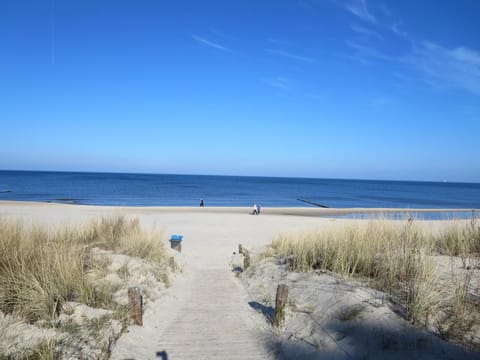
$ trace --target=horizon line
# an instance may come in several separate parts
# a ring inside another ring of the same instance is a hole
[[[228,177],[264,178],[295,179],[326,180],[355,181],[375,181],[379,182],[383,181],[390,182],[410,182],[433,183],[468,184],[480,184],[480,182],[470,181],[429,180],[393,179],[358,178],[325,177],[303,176],[290,176],[268,175],[246,175],[224,174],[210,174],[188,173],[177,173],[143,172],[119,171],[91,171],[71,170],[49,170],[41,169],[43,170],[21,169],[0,169],[0,172],[14,171],[21,172],[42,172],[65,173],[79,173],[102,174],[114,174],[137,175],[155,175],[178,176],[205,176]]]

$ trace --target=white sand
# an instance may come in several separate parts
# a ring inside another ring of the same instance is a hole
[[[215,209],[211,208],[132,208],[81,206],[56,204],[24,203],[0,203],[0,217],[19,218],[26,222],[41,223],[53,226],[84,223],[100,216],[121,214],[139,218],[142,225],[164,229],[164,240],[168,246],[168,235],[175,233],[184,235],[182,254],[185,262],[184,270],[173,282],[164,297],[154,303],[147,304],[143,327],[130,327],[129,332],[121,337],[112,354],[112,359],[158,359],[157,353],[165,351],[170,359],[250,359],[273,358],[272,352],[268,349],[271,333],[265,329],[264,320],[249,306],[245,291],[229,266],[233,252],[237,251],[239,243],[253,248],[268,243],[277,232],[305,230],[329,223],[331,220],[300,216],[282,216],[263,214],[256,217],[248,214],[250,209],[242,208]]]
[[[129,332],[123,335],[113,349],[112,359],[160,359],[167,354],[169,359],[257,359],[277,357],[278,348],[275,344],[276,339],[264,317],[247,304],[250,300],[245,288],[231,271],[230,264],[232,253],[237,251],[239,243],[251,248],[258,248],[270,242],[275,235],[282,232],[301,232],[328,226],[344,226],[349,223],[362,220],[339,220],[316,217],[311,215],[335,213],[335,209],[263,209],[260,216],[248,215],[249,208],[185,208],[177,207],[161,208],[109,207],[32,203],[0,202],[0,217],[19,218],[26,222],[38,222],[53,226],[84,223],[100,216],[123,214],[130,217],[138,217],[142,226],[164,229],[163,241],[168,245],[168,236],[175,233],[184,235],[182,256],[185,265],[182,273],[172,280],[172,285],[157,302],[147,304],[143,327],[129,326]]]

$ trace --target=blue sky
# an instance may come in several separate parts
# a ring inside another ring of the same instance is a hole
[[[17,1],[0,3],[0,169],[28,169],[199,174],[262,175],[299,177],[480,181],[479,135],[480,131],[480,1],[472,0],[375,1],[371,0],[227,1],[81,0]]]

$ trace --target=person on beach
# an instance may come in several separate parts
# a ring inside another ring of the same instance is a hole
[[[200,200],[200,207],[204,207],[204,201],[202,197]]]
[[[258,203],[257,210],[257,215],[260,214],[261,209],[261,205],[259,204]]]
[[[256,215],[258,215],[258,208],[256,204],[253,205],[253,210],[251,214]]]

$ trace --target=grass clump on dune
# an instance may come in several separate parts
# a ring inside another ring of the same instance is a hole
[[[435,249],[438,253],[453,256],[461,257],[465,267],[466,266],[465,259],[472,254],[480,255],[480,227],[476,217],[472,216],[472,218],[468,224],[463,226],[457,223],[452,226],[440,235],[436,236],[434,241]]]
[[[134,257],[138,257],[146,260],[152,262],[162,261],[165,257],[165,249],[159,241],[160,234],[144,232],[141,228],[138,219],[127,220],[124,216],[112,218],[102,218],[100,221],[92,223],[86,234],[87,243],[91,246],[95,246],[106,250],[110,250]]]
[[[37,227],[27,229],[20,223],[8,223],[3,221],[0,226],[0,310],[5,313],[15,313],[31,321],[53,318],[63,302],[73,300],[87,304],[94,304],[96,295],[94,287],[89,281],[87,275],[90,265],[89,249],[80,243],[75,241],[80,234],[63,232],[52,235],[48,234],[45,230]]]
[[[99,220],[81,229],[64,229],[52,232],[37,226],[26,226],[20,222],[11,222],[0,219],[0,311],[15,314],[30,321],[53,319],[57,316],[63,304],[68,301],[79,302],[94,307],[111,307],[111,294],[108,286],[97,287],[92,278],[91,273],[109,266],[108,262],[94,254],[93,249],[99,248],[142,258],[152,262],[161,263],[165,257],[165,250],[158,237],[141,231],[138,220],[128,220],[122,217]]]
[[[271,247],[276,257],[285,259],[289,269],[302,272],[318,269],[325,269],[344,276],[355,276],[373,279],[375,286],[389,293],[392,299],[404,306],[407,318],[413,322],[427,322],[430,314],[437,312],[444,304],[444,291],[439,284],[438,277],[434,262],[434,255],[440,253],[452,256],[462,255],[466,259],[473,254],[478,253],[480,241],[480,230],[474,218],[468,226],[459,226],[437,233],[426,233],[411,220],[401,225],[397,223],[379,220],[370,221],[368,225],[321,231],[299,235],[280,235],[272,242]]]

